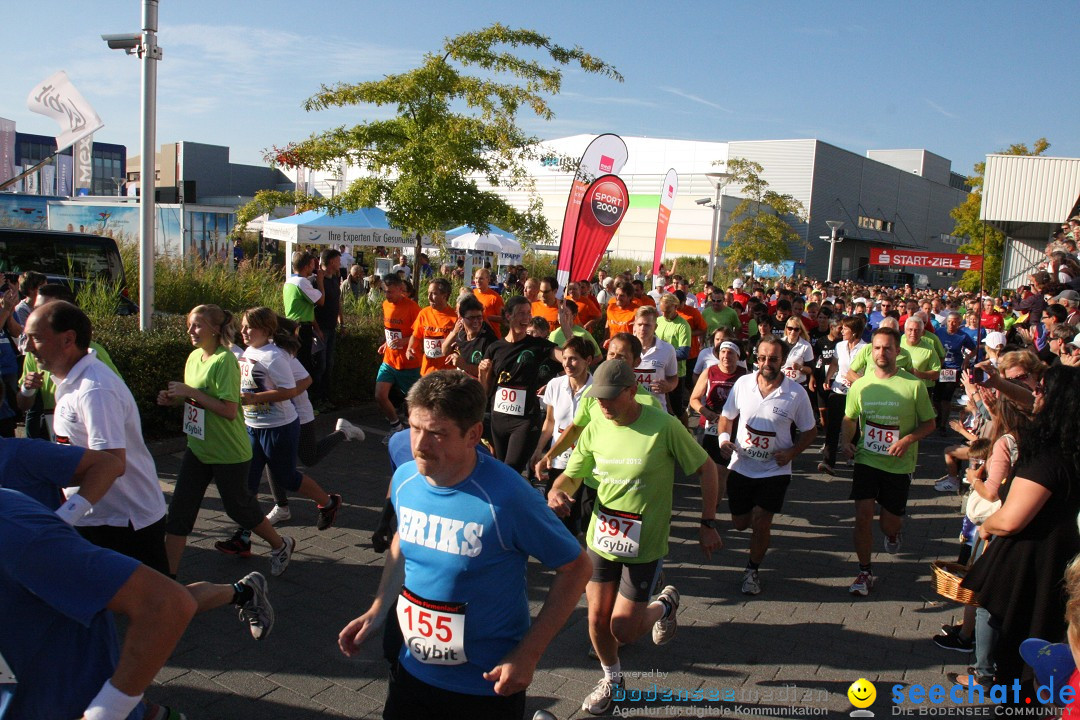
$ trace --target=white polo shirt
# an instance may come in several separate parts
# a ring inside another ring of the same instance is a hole
[[[758,386],[758,371],[738,378],[730,392],[722,412],[723,417],[730,419],[741,418],[736,434],[732,439],[738,449],[731,457],[728,468],[745,476],[756,478],[791,474],[791,463],[779,467],[775,461],[775,452],[792,448],[794,444],[791,431],[792,424],[801,433],[816,427],[816,419],[806,392],[793,380],[783,376],[780,386],[763,398]]]
[[[551,444],[558,440],[564,430],[572,424],[585,390],[592,385],[593,379],[590,374],[587,378],[585,384],[576,393],[571,390],[568,376],[564,374],[550,381],[545,388],[543,399],[544,404],[553,409],[554,426]],[[565,469],[573,449],[572,447],[551,460],[551,467],[560,470]]]
[[[58,443],[96,450],[125,449],[126,469],[100,501],[75,525],[127,527],[129,523],[136,530],[140,530],[160,520],[165,515],[166,505],[158,480],[155,464],[143,440],[140,416],[131,391],[116,374],[98,359],[95,350],[91,350],[74,365],[66,377],[56,384],[55,396],[54,431]],[[79,491],[76,486],[65,490],[69,496]]]
[[[654,382],[664,381],[668,378],[678,375],[678,363],[673,345],[655,336],[653,347],[644,349],[640,363],[635,369],[639,384],[647,391],[652,392],[649,386]],[[666,413],[668,409],[666,394],[662,393],[659,395],[652,393],[657,398]]]

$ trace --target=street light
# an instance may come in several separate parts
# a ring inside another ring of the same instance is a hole
[[[721,206],[722,190],[734,177],[733,173],[723,172],[719,173],[706,173],[706,178],[716,187],[716,197],[712,205],[713,211],[713,228],[710,243],[710,249],[708,267],[708,281],[713,282],[715,256],[719,240],[720,210]],[[699,200],[697,204],[706,204]]]
[[[832,276],[835,248],[837,243],[842,242],[842,238],[840,232],[844,224],[844,221],[827,220],[826,224],[830,229],[830,234],[828,241],[830,245],[830,249],[826,282],[832,283]]]
[[[156,105],[157,63],[162,57],[162,49],[157,45],[158,11],[159,0],[142,0],[142,33],[107,34],[101,36],[110,49],[124,50],[127,55],[138,55],[142,63],[141,126],[140,217],[139,295],[140,314],[140,329],[148,332],[151,328],[154,296],[154,268],[156,161]]]

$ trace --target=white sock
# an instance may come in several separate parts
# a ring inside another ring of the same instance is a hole
[[[604,672],[605,678],[616,684],[621,684],[622,682],[621,662],[616,662],[613,666],[608,666],[601,664],[602,669]]]

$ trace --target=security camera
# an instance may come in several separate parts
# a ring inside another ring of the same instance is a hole
[[[110,49],[120,49],[132,51],[138,48],[142,43],[142,34],[121,33],[119,34],[102,34],[101,37],[107,44]]]
[[[703,206],[708,204],[712,201],[711,198],[703,198],[695,200],[695,204]]]

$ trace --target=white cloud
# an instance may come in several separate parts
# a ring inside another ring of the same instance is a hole
[[[680,89],[668,86],[659,86],[660,90],[689,100],[721,111],[733,115],[734,111],[696,95],[684,91]]]

